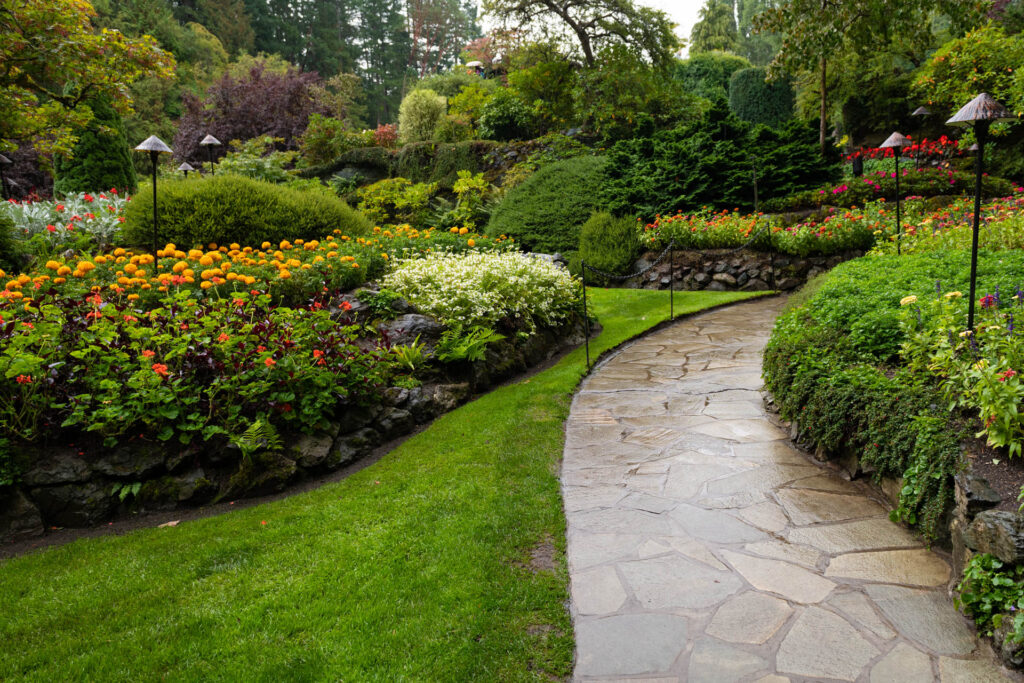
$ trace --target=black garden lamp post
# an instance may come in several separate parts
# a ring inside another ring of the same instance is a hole
[[[14,164],[8,157],[0,154],[0,193],[2,193],[2,197],[5,201],[10,198],[6,178],[4,174],[4,167]]]
[[[207,135],[199,144],[207,148],[211,175],[214,175],[214,156],[213,147],[217,146],[221,146],[222,143],[216,138],[211,135]]]
[[[154,135],[148,138],[135,148],[138,151],[149,152],[151,158],[152,164],[153,200],[153,223],[152,252],[155,259],[158,248],[157,219],[158,219],[157,202],[157,170],[158,158],[161,153],[172,153],[172,151],[164,142]]]
[[[923,106],[920,106],[912,112],[911,116],[921,117],[921,124],[918,130],[919,137],[918,146],[918,152],[916,156],[916,169],[920,170],[921,155],[923,151],[922,145],[923,141],[923,134],[925,118],[931,114],[930,110]]]
[[[983,153],[990,126],[994,122],[1017,120],[1006,107],[986,93],[981,93],[963,107],[951,118],[947,121],[948,125],[964,127],[973,123],[977,142],[976,167],[976,178],[969,297],[968,330],[973,333],[974,325],[975,295],[977,268],[977,257],[979,238],[980,207],[983,170]]]
[[[190,171],[195,171],[195,168],[191,166],[188,162],[184,162],[177,168],[184,173],[185,178],[187,178]]]
[[[900,171],[899,164],[902,148],[913,144],[910,140],[898,132],[894,132],[882,143],[881,148],[893,148],[895,160],[896,222],[897,254],[900,255],[901,251],[901,213],[900,208],[901,204],[900,181]]]

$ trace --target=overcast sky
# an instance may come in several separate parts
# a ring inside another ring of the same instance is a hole
[[[688,40],[692,27],[696,23],[699,11],[704,4],[703,0],[638,0],[638,4],[644,5],[665,11],[677,25],[676,31],[680,37]]]

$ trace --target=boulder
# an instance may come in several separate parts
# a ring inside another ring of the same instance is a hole
[[[94,470],[108,476],[121,479],[140,480],[153,474],[162,468],[166,453],[161,445],[143,442],[132,444],[128,444],[109,451],[94,461],[92,465]]]
[[[377,429],[385,439],[395,438],[410,433],[415,427],[417,423],[410,412],[402,409],[392,408],[385,411],[379,419],[376,425]]]
[[[958,509],[962,510],[969,518],[982,511],[998,506],[1002,498],[992,489],[984,478],[966,470],[956,474],[954,478],[955,486],[955,499]]]
[[[714,275],[712,279],[716,282],[719,282],[723,284],[731,287],[737,284],[736,278],[728,273],[724,272],[721,272]]]
[[[336,439],[325,463],[328,468],[333,469],[346,465],[366,455],[381,443],[382,436],[373,428],[365,428],[353,433]]]
[[[9,488],[0,492],[0,542],[11,542],[39,536],[43,534],[44,530],[42,518],[38,509],[20,490]]]
[[[177,501],[180,503],[199,504],[207,502],[215,496],[218,489],[217,485],[207,478],[205,471],[200,466],[184,474],[174,478],[177,485]]]
[[[759,279],[751,279],[742,285],[741,289],[744,291],[766,291],[769,289],[769,285],[765,282]]]
[[[993,639],[996,651],[1007,666],[1016,669],[1024,668],[1024,643],[1014,641],[1013,636],[1014,629],[1013,625],[1015,614],[1004,614],[999,626],[993,630]]]
[[[298,470],[295,460],[281,453],[264,451],[243,459],[238,471],[230,479],[221,497],[256,496],[265,495],[283,490],[296,474]]]
[[[35,488],[29,491],[29,497],[37,506],[45,524],[66,527],[86,527],[103,521],[114,511],[118,501],[113,495],[109,485],[93,481],[77,483]]]
[[[994,555],[1005,563],[1018,564],[1024,561],[1024,518],[1017,512],[986,510],[977,514],[964,532],[964,539],[968,547],[975,551]]]
[[[31,469],[23,475],[22,482],[29,487],[46,486],[88,481],[90,474],[90,468],[86,462],[71,451],[58,451],[52,455],[44,456],[36,461]]]
[[[436,385],[433,389],[433,400],[437,407],[439,413],[447,412],[453,409],[462,403],[469,397],[471,389],[469,383],[458,383],[456,384],[442,384]]]
[[[330,434],[324,433],[302,434],[292,449],[291,455],[302,469],[314,469],[319,467],[328,459],[334,439]]]
[[[392,345],[410,345],[418,339],[419,343],[424,344],[428,351],[432,351],[445,329],[443,325],[434,319],[420,314],[404,314],[393,320],[381,324],[378,329]]]

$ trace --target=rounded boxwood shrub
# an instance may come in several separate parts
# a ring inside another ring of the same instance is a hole
[[[161,180],[158,185],[158,243],[171,242],[183,246],[215,242],[248,245],[285,240],[322,238],[337,229],[348,235],[365,235],[372,229],[367,218],[328,192],[303,191],[234,175],[223,175],[196,179]],[[132,244],[149,245],[152,238],[152,188],[143,187],[128,205],[126,211],[125,238]]]
[[[487,235],[493,236],[506,235],[515,239],[523,248],[541,252],[564,252],[576,249],[580,238],[580,228],[595,210],[603,208],[600,203],[601,188],[605,180],[604,172],[605,158],[585,156],[561,161],[543,167],[521,184],[509,191],[505,198],[495,210],[486,228]]]
[[[777,127],[793,117],[794,95],[791,85],[786,79],[770,83],[766,81],[767,73],[764,68],[757,67],[735,71],[729,82],[729,108],[740,118],[751,123]]]
[[[630,273],[639,250],[639,244],[637,232],[637,220],[629,218],[617,218],[606,212],[595,212],[581,228],[579,258],[596,269],[620,275]]]

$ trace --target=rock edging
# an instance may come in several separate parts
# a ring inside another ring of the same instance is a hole
[[[1024,513],[995,510],[1003,500],[984,478],[971,470],[970,460],[965,457],[966,468],[954,476],[954,505],[948,515],[948,535],[940,539],[941,544],[948,547],[952,555],[953,571],[948,588],[951,593],[962,579],[966,566],[976,554],[989,553],[1008,566],[1024,565]],[[874,474],[863,467],[855,452],[832,452],[808,441],[796,420],[789,424],[791,440],[800,447],[812,453],[817,461],[834,463],[839,470],[852,479]],[[993,646],[1007,667],[1024,670],[1024,643],[1015,643],[1008,640],[1010,619],[1005,619],[1003,627],[996,629],[993,635]],[[903,482],[901,478],[882,477],[876,482],[873,477],[867,477],[869,481],[894,510],[898,505]],[[774,409],[771,397],[767,397],[768,409]]]
[[[560,353],[583,343],[583,322],[578,319],[555,328],[541,328],[517,344],[508,339],[489,345],[483,361],[448,364],[434,381],[412,388],[390,387],[383,390],[373,405],[346,405],[328,429],[310,434],[281,434],[285,447],[279,450],[260,449],[246,456],[225,438],[183,448],[142,438],[96,452],[86,452],[73,446],[35,449],[26,455],[33,464],[16,485],[0,491],[0,543],[37,537],[50,527],[86,527],[129,514],[198,506],[212,502],[278,493],[294,483],[347,466],[391,440],[404,436],[484,391]],[[394,333],[392,341],[400,344],[402,336]],[[399,328],[410,321],[398,320]]]

